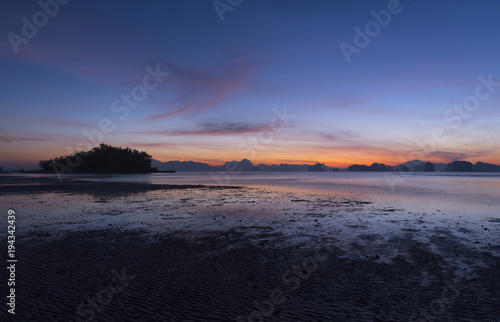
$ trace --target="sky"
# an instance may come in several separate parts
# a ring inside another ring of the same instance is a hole
[[[159,161],[192,160],[218,165],[231,160],[249,159],[255,164],[310,164],[318,162],[337,167],[378,162],[393,165],[415,159],[436,162],[450,162],[456,160],[481,161],[500,164],[500,46],[500,1],[409,1],[330,1],[196,0],[174,1],[94,1],[43,0],[38,1],[7,1],[0,14],[0,166],[6,169],[36,169],[39,161],[93,147],[103,143],[146,151]]]

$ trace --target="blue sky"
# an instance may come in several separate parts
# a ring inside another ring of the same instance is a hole
[[[223,22],[211,1],[125,1],[87,2],[42,0],[53,13],[33,37],[24,37],[28,43],[13,43],[13,34],[23,37],[23,16],[32,23],[34,16],[43,19],[43,10],[36,1],[7,2],[1,12],[0,77],[0,167],[36,167],[38,161],[102,142],[145,150],[160,160],[195,160],[218,165],[228,160],[250,158],[255,163],[303,163],[322,162],[333,166],[377,162],[396,164],[416,156],[435,162],[447,162],[460,159],[500,163],[499,123],[500,79],[500,46],[498,39],[500,3],[496,1],[223,1],[219,1],[232,10],[222,12]],[[376,24],[372,11],[386,18],[380,10],[390,14],[390,21],[371,37],[368,45],[346,59],[340,47],[341,42],[355,46],[356,27],[366,32],[365,26]],[[126,114],[111,110],[112,101],[133,93],[144,98]],[[483,98],[470,111],[463,109],[446,112],[474,95],[478,85]],[[149,76],[151,90],[137,89],[149,73],[148,68],[169,74],[157,82]],[[277,110],[292,115],[286,122],[271,124]],[[112,123],[113,131],[103,133],[98,125],[105,118]],[[432,135],[436,129],[444,130],[446,137]],[[490,90],[481,80],[490,80]],[[84,133],[95,133],[93,141]],[[429,142],[424,148],[417,142]]]

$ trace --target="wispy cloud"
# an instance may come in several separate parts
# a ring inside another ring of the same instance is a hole
[[[236,134],[240,134],[257,132],[269,129],[268,124],[264,125],[251,123],[237,122],[226,122],[222,123],[202,123],[198,124],[198,129],[191,131],[178,132],[182,135],[191,134],[202,134],[215,135]]]
[[[247,58],[244,56],[241,57],[236,59],[232,61],[229,65],[231,67],[244,61]]]
[[[357,134],[353,132],[349,131],[339,130],[340,131],[322,132],[318,133],[319,136],[324,139],[331,140],[339,140],[355,138],[361,137]]]
[[[229,122],[215,123],[205,122],[203,123],[199,123],[192,129],[173,130],[161,131],[156,131],[134,132],[136,134],[156,135],[171,136],[181,136],[204,135],[209,135],[213,136],[222,135],[236,135],[248,133],[253,133],[268,130],[270,129],[268,124],[263,124],[244,122]]]
[[[435,151],[429,154],[430,159],[431,158],[436,158],[443,161],[444,162],[448,162],[460,160],[466,160],[476,158],[482,156],[485,152],[476,151],[474,152],[464,152],[456,153],[458,152],[440,151]]]
[[[195,69],[178,65],[168,64],[171,69],[171,74],[167,81],[169,94],[173,95],[173,97],[156,106],[160,113],[147,117],[144,119],[149,121],[167,118],[178,114],[206,110],[217,106],[233,94],[245,88],[245,82],[250,72],[250,68],[239,66],[231,68],[222,66],[219,66]]]
[[[4,136],[0,136],[0,141],[7,143],[11,143],[28,142],[48,142],[52,140],[38,137],[22,137]]]

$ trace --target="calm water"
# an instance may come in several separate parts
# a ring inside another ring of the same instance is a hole
[[[73,175],[65,177],[70,180],[86,180],[96,182],[139,182],[157,184],[193,184],[214,185],[218,184],[247,186],[243,189],[211,190],[210,189],[166,190],[122,194],[62,193],[58,192],[0,195],[0,203],[5,209],[15,209],[20,233],[36,237],[40,228],[49,232],[117,227],[138,228],[155,231],[227,230],[245,226],[245,233],[251,233],[257,227],[271,228],[286,235],[301,236],[325,236],[334,233],[347,245],[363,234],[374,234],[386,236],[418,230],[424,232],[415,236],[428,243],[429,232],[451,230],[457,236],[479,247],[489,247],[490,243],[498,239],[500,231],[500,174],[470,173],[450,174],[436,173],[387,178],[385,173],[339,172],[324,173],[264,172],[250,172],[220,176],[197,172],[183,172],[140,175]],[[369,202],[347,206],[341,202],[354,200]],[[6,231],[6,222],[0,222],[0,231]],[[29,177],[45,177],[50,175],[23,174]]]
[[[213,173],[203,172],[182,172],[178,173],[167,173],[136,175],[68,175],[67,178],[100,182],[140,182],[156,184],[187,184],[265,186],[277,189],[298,190],[313,190],[330,193],[350,195],[367,198],[375,201],[390,202],[396,202],[405,208],[416,209],[426,206],[445,209],[455,213],[467,213],[475,215],[498,216],[500,208],[500,173],[417,173],[402,175],[395,173],[330,172],[243,172],[238,174],[226,172]],[[50,176],[48,175],[28,175],[21,176]]]
[[[244,172],[237,174],[226,172],[216,173],[180,172],[182,173],[141,175],[127,175],[90,177],[86,180],[97,181],[128,182],[146,182],[156,184],[172,183],[179,184],[208,184],[262,186],[291,189],[306,189],[317,190],[339,194],[353,195],[383,202],[395,201],[407,208],[417,210],[424,205],[436,208],[446,209],[456,214],[465,213],[474,215],[495,216],[499,215],[500,205],[500,173],[418,173],[403,175],[392,173],[334,172]]]

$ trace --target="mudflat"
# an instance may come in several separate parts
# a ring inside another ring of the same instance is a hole
[[[479,223],[447,218],[437,209],[416,213],[399,204],[383,204],[356,196],[268,187],[128,184],[116,183],[84,183],[28,182],[11,178],[0,183],[0,199],[4,208],[16,210],[16,248],[18,260],[16,268],[16,320],[25,321],[346,321],[466,321],[471,320],[498,321],[500,309],[500,220],[493,218]],[[10,318],[5,307],[0,313],[0,320]]]

